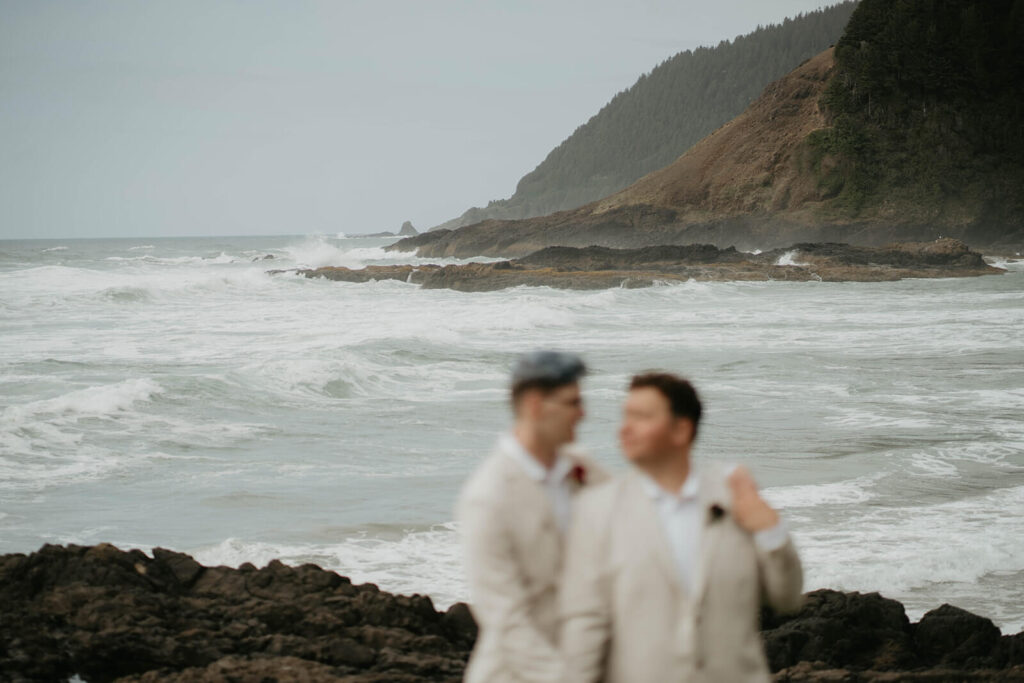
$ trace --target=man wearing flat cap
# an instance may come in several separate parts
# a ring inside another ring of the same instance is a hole
[[[472,611],[480,630],[464,679],[467,683],[517,681],[561,681],[564,669],[557,645],[559,630],[558,597],[565,535],[569,527],[572,497],[582,488],[609,479],[607,474],[571,446],[577,423],[584,417],[579,381],[586,371],[581,359],[571,354],[542,351],[521,356],[512,372],[511,402],[514,414],[514,427],[499,437],[496,446],[466,482],[459,497],[456,515],[462,535]]]

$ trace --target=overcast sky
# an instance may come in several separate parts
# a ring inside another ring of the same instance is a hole
[[[509,0],[504,2],[432,0],[173,2],[0,0],[0,238],[345,233],[396,230],[405,219],[424,229],[514,191],[516,181],[613,96],[663,60],[679,51],[716,42],[830,3],[819,0]]]

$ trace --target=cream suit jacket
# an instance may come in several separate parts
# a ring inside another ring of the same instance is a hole
[[[478,468],[463,487],[456,510],[464,549],[471,609],[479,627],[479,633],[464,679],[469,683],[502,683],[508,681],[530,681],[561,682],[564,668],[557,649],[559,622],[557,597],[561,575],[565,539],[558,528],[553,507],[540,482],[530,478],[523,466],[502,449],[501,443]],[[577,451],[566,449],[562,451],[584,470],[584,485],[572,485],[575,490],[609,479],[607,474]]]
[[[684,682],[763,683],[770,680],[759,629],[759,610],[763,602],[783,611],[796,610],[801,603],[802,568],[791,541],[771,553],[759,550],[750,534],[739,528],[729,513],[731,498],[723,466],[708,465],[696,472],[700,479],[698,503],[704,517],[697,571],[692,595],[684,589],[657,511],[636,471],[587,492],[575,500],[560,601],[563,620],[561,644],[566,669],[564,680],[573,682],[640,683]]]

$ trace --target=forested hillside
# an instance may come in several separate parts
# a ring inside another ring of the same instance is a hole
[[[1024,53],[1024,0],[861,0],[841,41],[769,85],[743,113],[713,132],[667,166],[645,176],[627,188],[579,208],[526,219],[485,221],[453,231],[436,232],[394,245],[396,249],[417,248],[421,256],[521,255],[548,246],[629,246],[705,244],[763,250],[800,242],[837,242],[875,246],[896,242],[929,242],[950,237],[998,255],[1024,252]]]
[[[879,205],[920,207],[924,211],[945,205],[973,209],[977,233],[993,231],[993,240],[1009,225],[1024,222],[1024,0],[863,0],[835,51],[836,71],[821,100],[830,126],[810,137],[823,194],[834,197],[833,210],[838,216],[854,218],[878,212]]]
[[[701,139],[743,111],[760,94],[764,87],[837,41],[857,3],[848,1],[771,25],[714,46],[680,52],[638,79],[632,87],[617,94],[606,106],[565,140],[534,170],[521,179],[512,198],[491,202],[486,208],[475,208],[439,227],[456,228],[488,218],[524,218],[574,208],[621,190],[647,173],[668,165]]]

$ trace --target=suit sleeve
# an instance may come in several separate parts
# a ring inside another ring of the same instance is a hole
[[[586,496],[581,496],[574,507],[573,520],[568,536],[560,597],[560,611],[562,618],[561,647],[565,665],[565,681],[573,683],[592,683],[601,679],[610,639],[610,606],[607,579],[601,568],[608,562],[602,551],[603,534],[586,509]]]
[[[460,523],[466,562],[466,569],[474,616],[485,630],[496,638],[508,670],[516,671],[522,680],[554,683],[562,680],[562,662],[556,647],[533,625],[529,611],[529,601],[525,578],[514,554],[509,534],[504,531],[506,522],[496,507],[483,501],[469,500],[460,502],[457,515]]]
[[[795,612],[801,607],[803,600],[802,590],[803,584],[803,575],[801,562],[791,539],[786,535],[782,543],[774,542],[768,544],[755,542],[762,593],[766,604],[781,612]]]

